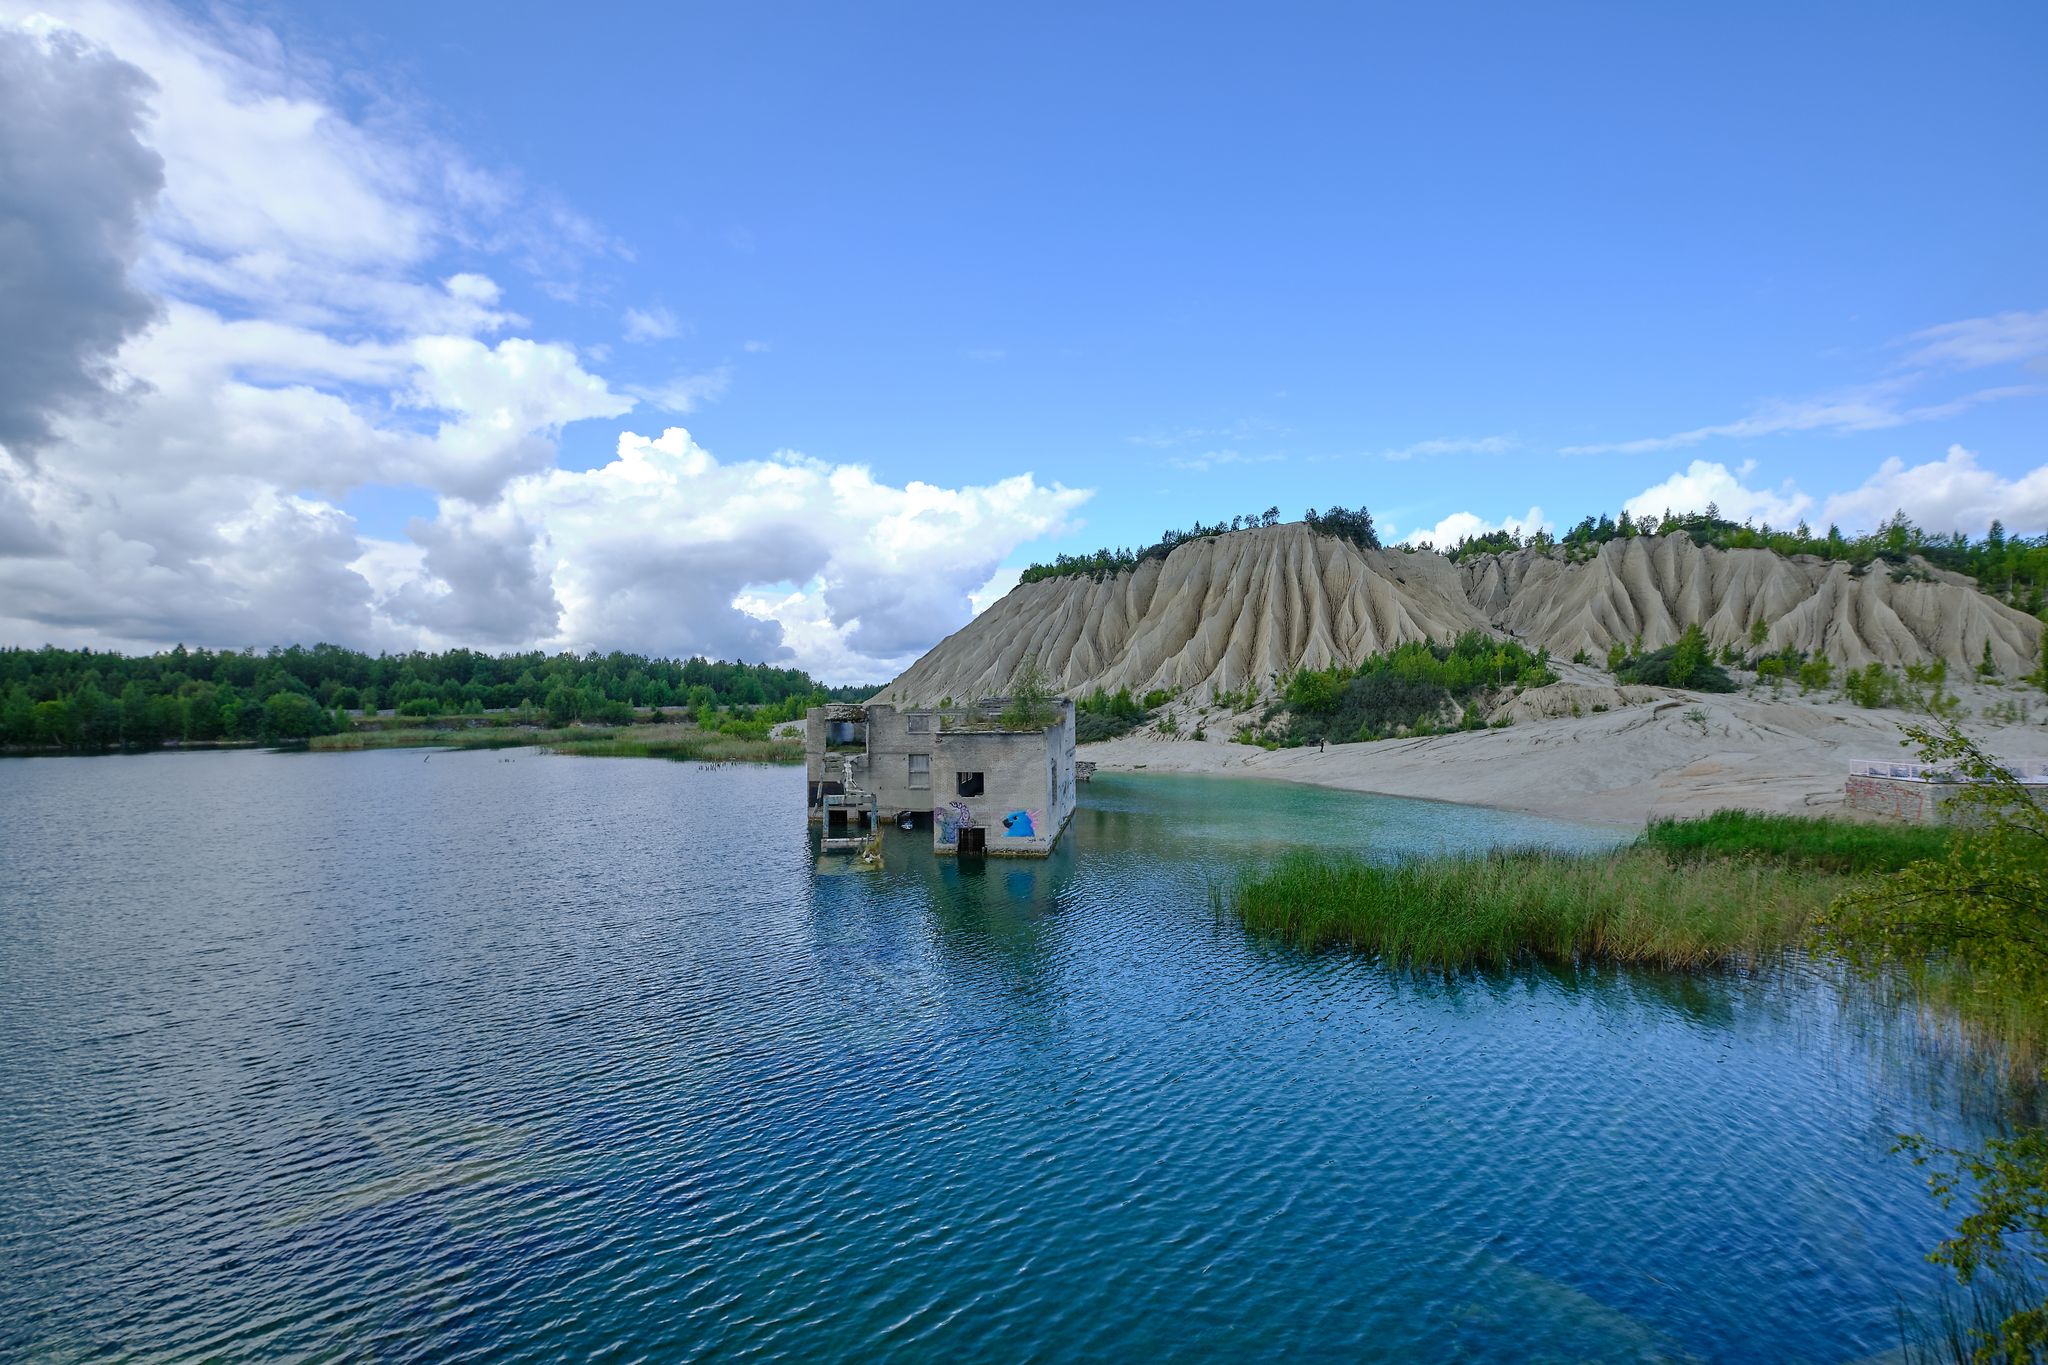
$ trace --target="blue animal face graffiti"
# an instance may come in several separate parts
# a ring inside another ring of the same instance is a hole
[[[1014,838],[1035,838],[1034,812],[1024,810],[1017,810],[1006,814],[1003,819],[1006,836]]]

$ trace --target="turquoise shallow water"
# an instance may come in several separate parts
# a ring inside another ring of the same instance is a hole
[[[0,1358],[374,1358],[1409,1359],[1855,1360],[1895,1344],[1894,1309],[1940,1284],[1921,1257],[1944,1226],[1910,1166],[1885,1154],[1894,1131],[1968,1136],[1912,1056],[1879,1051],[1819,976],[1791,970],[1760,980],[1531,971],[1451,982],[1391,976],[1354,958],[1303,958],[1216,920],[1208,887],[1239,861],[1302,843],[1398,854],[1503,841],[1601,846],[1613,836],[1499,813],[1266,784],[1142,776],[1098,779],[1054,860],[960,866],[930,858],[927,834],[892,837],[885,873],[819,872],[801,820],[801,772],[497,753],[203,754],[0,763]]]

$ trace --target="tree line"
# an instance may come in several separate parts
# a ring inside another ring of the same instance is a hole
[[[171,650],[144,656],[50,647],[0,649],[0,746],[89,750],[215,741],[290,742],[348,729],[352,712],[393,711],[402,716],[429,717],[527,709],[557,725],[578,721],[622,724],[643,709],[685,708],[699,715],[782,719],[828,700],[858,700],[874,687],[825,688],[801,670],[735,662],[658,658],[620,652],[548,655],[538,651],[496,655],[468,650],[371,655],[329,644],[254,651]]]
[[[1473,554],[1502,553],[1524,548],[1561,549],[1569,560],[1589,559],[1610,540],[1684,533],[1696,543],[1726,549],[1763,548],[1785,555],[1811,555],[1861,568],[1882,561],[1897,577],[1912,577],[1914,557],[1975,579],[1981,589],[2030,614],[2042,615],[2048,592],[2048,534],[2029,536],[2011,534],[1995,519],[1983,537],[1975,540],[1960,532],[1935,533],[1914,523],[1901,509],[1871,532],[1846,536],[1836,524],[1819,533],[1803,520],[1790,529],[1726,519],[1711,502],[1705,512],[1634,516],[1624,510],[1619,516],[1586,516],[1559,537],[1539,530],[1524,536],[1505,530],[1464,538],[1442,552],[1455,561]]]
[[[1051,563],[1033,563],[1019,576],[1022,584],[1058,577],[1085,576],[1098,581],[1130,571],[1149,559],[1163,559],[1176,549],[1192,541],[1279,524],[1281,513],[1276,505],[1262,511],[1234,516],[1227,522],[1197,523],[1185,530],[1168,530],[1154,543],[1140,549],[1105,547],[1084,555],[1059,554]],[[1303,519],[1314,532],[1345,539],[1366,548],[1381,548],[1370,512],[1362,506],[1354,511],[1337,505],[1321,512],[1311,506]]]

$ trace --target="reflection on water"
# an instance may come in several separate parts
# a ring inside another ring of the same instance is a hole
[[[929,831],[887,831],[883,871],[820,867],[802,821],[800,772],[584,759],[500,765],[491,754],[207,754],[0,765],[0,1069],[15,1097],[0,1125],[0,1356],[757,1356],[1846,1360],[1893,1345],[1893,1306],[1941,1284],[1922,1256],[1944,1227],[1912,1168],[1886,1155],[1895,1131],[1968,1139],[1954,1089],[1918,1061],[1910,1031],[1870,1029],[1818,968],[1710,977],[1546,968],[1444,980],[1253,941],[1213,912],[1210,889],[1242,862],[1309,845],[1387,857],[1500,842],[1598,848],[1615,836],[1521,816],[1252,782],[1102,775],[1051,860],[958,862],[929,854]]]

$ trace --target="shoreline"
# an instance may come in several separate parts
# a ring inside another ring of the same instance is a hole
[[[1104,772],[1153,772],[1244,777],[1506,810],[1616,829],[1644,829],[1652,818],[1700,816],[1722,809],[1858,818],[1843,803],[1848,761],[1901,755],[1901,726],[1930,719],[1916,713],[1792,697],[1684,693],[1662,688],[1631,688],[1625,703],[1590,714],[1524,717],[1508,728],[1308,748],[1268,750],[1221,739],[1188,737],[1197,715],[1180,716],[1180,737],[1135,734],[1084,746],[1077,753]],[[2048,759],[2048,727],[2038,724],[1997,724],[1975,719],[1963,727],[1998,758]],[[1212,714],[1207,719],[1220,731],[1230,720]]]

